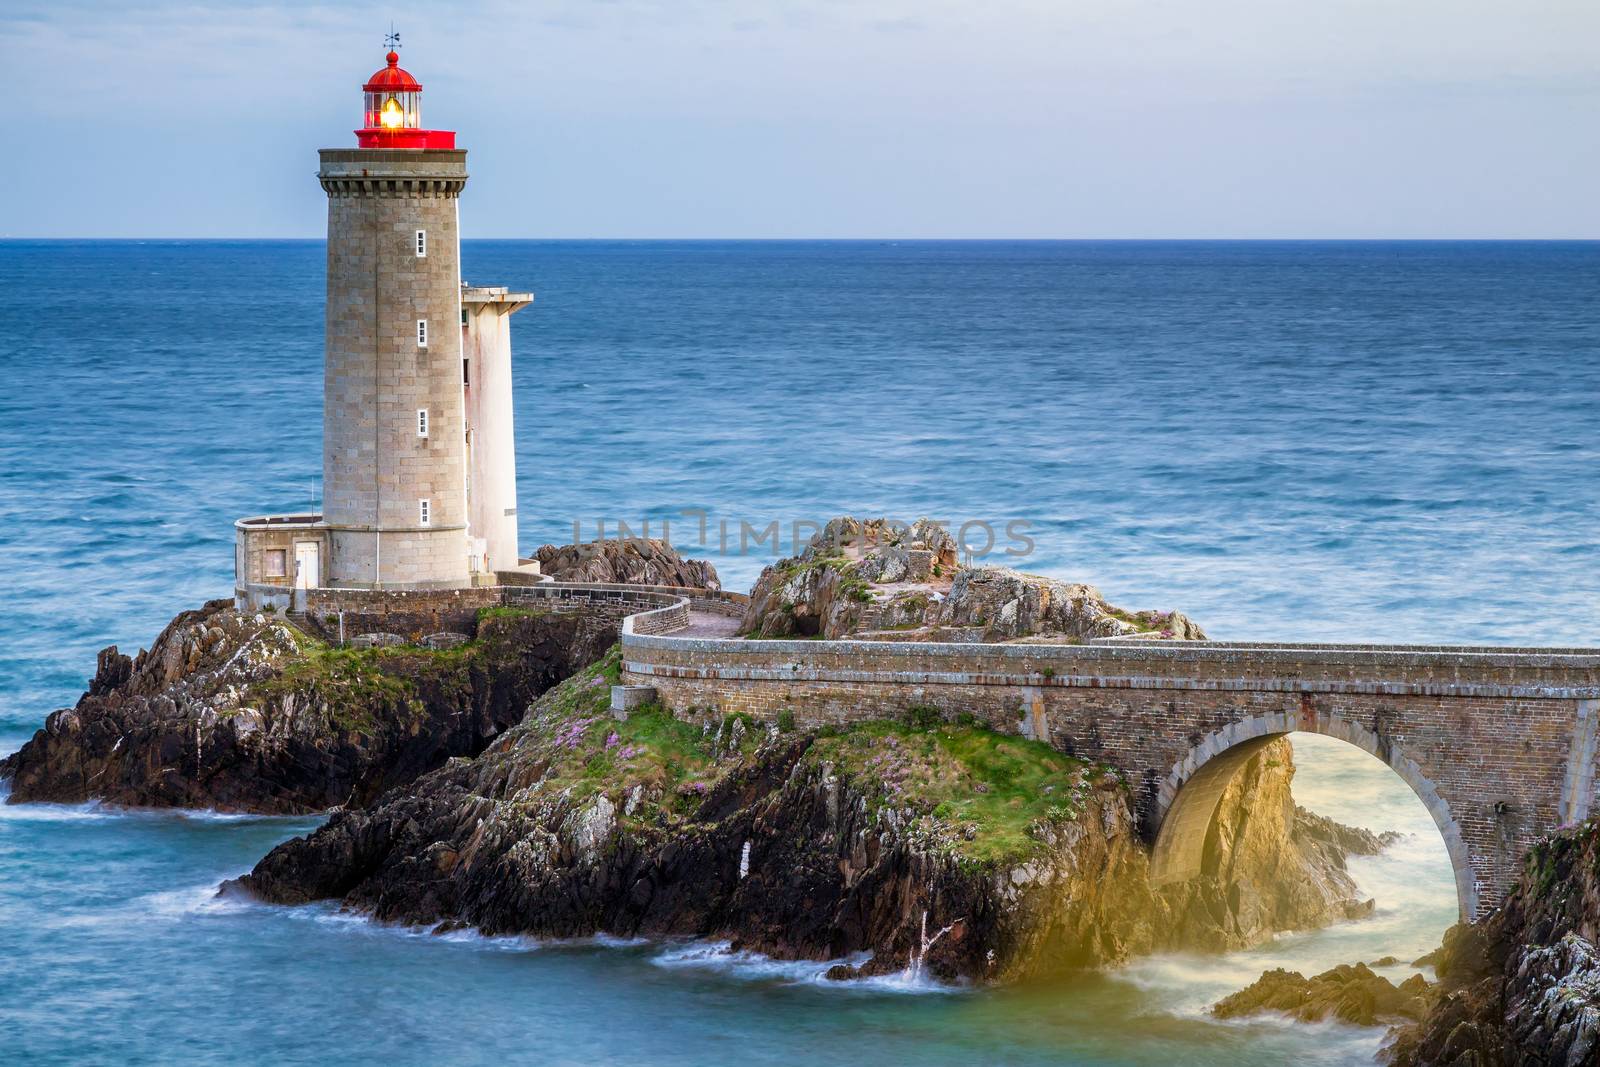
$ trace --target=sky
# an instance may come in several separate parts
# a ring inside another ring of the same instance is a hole
[[[460,208],[466,238],[1600,238],[1600,3],[1587,0],[542,0],[323,5],[194,1],[7,0],[0,8],[0,86],[7,146],[0,237],[321,237],[326,203],[314,178],[317,148],[353,146],[364,80],[380,66],[391,20],[402,34],[401,63],[424,83],[424,124],[458,131],[472,177]]]

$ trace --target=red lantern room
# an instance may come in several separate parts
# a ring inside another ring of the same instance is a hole
[[[364,125],[357,133],[359,148],[409,148],[446,149],[455,147],[455,132],[422,129],[420,107],[422,85],[408,72],[398,66],[398,53],[389,50],[386,57],[388,65],[374,74],[363,87],[365,100]]]

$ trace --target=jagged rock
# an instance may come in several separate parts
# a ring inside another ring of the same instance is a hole
[[[546,545],[536,550],[541,572],[559,582],[617,583],[699,588],[718,591],[721,587],[716,570],[709,561],[683,558],[670,544],[658,539],[633,538],[624,540],[607,540],[559,546]]]
[[[924,518],[910,525],[846,517],[832,520],[801,554],[767,567],[757,581],[740,632],[757,637],[818,636],[832,639],[851,635],[896,640],[1010,641],[1027,639],[1073,644],[1097,638],[1141,634],[1163,638],[1199,640],[1206,636],[1190,619],[1178,612],[1127,612],[1108,604],[1095,588],[991,566],[957,567],[957,543],[944,529]]]
[[[1342,855],[1375,856],[1402,838],[1403,834],[1393,831],[1375,832],[1362,828],[1348,826],[1309,811],[1302,807],[1296,807],[1296,819],[1301,833],[1309,840],[1316,841]]]
[[[868,723],[825,734],[748,729],[740,716],[692,725],[655,708],[618,723],[608,715],[609,669],[601,664],[541,697],[525,719],[472,760],[456,760],[364,810],[343,810],[313,834],[278,846],[241,884],[269,902],[299,903],[332,897],[385,921],[475,926],[487,934],[717,937],[778,958],[832,959],[870,952],[867,964],[832,968],[835,979],[914,968],[941,977],[996,981],[1110,962],[1158,949],[1235,945],[1270,935],[1275,920],[1301,925],[1332,914],[1322,853],[1280,842],[1285,858],[1258,871],[1247,867],[1256,850],[1234,848],[1230,863],[1199,886],[1155,890],[1127,790],[1116,778],[1037,743],[945,722],[913,727]],[[1282,762],[1250,778],[1259,789],[1286,792],[1255,805],[1278,814],[1274,824],[1234,794],[1221,802],[1227,824],[1264,848],[1272,825],[1287,836],[1294,809]],[[1048,778],[1051,789],[1030,795],[1040,815],[1024,832],[982,813],[1015,811],[1014,803],[982,776],[995,759]],[[975,744],[987,755],[969,764],[953,754]],[[1228,911],[1238,898],[1255,901],[1247,918]]]
[[[1422,959],[1434,965],[1442,992],[1422,1022],[1396,1030],[1387,1053],[1388,1061],[1399,1067],[1490,1067],[1502,1064],[1588,1064],[1600,1062],[1600,955],[1595,946],[1600,924],[1600,826],[1592,819],[1578,827],[1557,832],[1528,852],[1521,876],[1502,906],[1481,923],[1452,927],[1439,950]]]
[[[472,755],[522,716],[530,700],[602,652],[617,637],[617,626],[579,614],[526,612],[487,619],[474,642],[448,661],[399,647],[332,653],[276,616],[240,614],[221,599],[175,617],[148,651],[131,660],[111,647],[100,654],[95,677],[75,708],[55,711],[27,745],[0,763],[0,779],[11,779],[10,802],[103,800],[123,805],[191,807],[273,813],[301,813],[366,802],[455,756]]]
[[[1094,638],[1124,636],[1147,631],[1153,636],[1185,640],[1202,640],[1206,635],[1182,613],[1144,613],[1143,618],[1110,606],[1095,587],[1079,583],[1068,583],[999,567],[967,567],[958,572],[941,609],[936,626],[954,629],[976,629],[984,641],[1002,641],[1046,635],[1077,644]]]
[[[1308,979],[1299,973],[1280,969],[1269,970],[1250,986],[1218,1002],[1212,1010],[1218,1018],[1233,1018],[1268,1011],[1285,1013],[1301,1022],[1316,1022],[1331,1017],[1352,1024],[1370,1026],[1394,1017],[1421,1018],[1429,1004],[1429,984],[1419,975],[1413,975],[1398,986],[1359,963],[1352,965],[1341,965]]]

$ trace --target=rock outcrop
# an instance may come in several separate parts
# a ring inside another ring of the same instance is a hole
[[[1453,927],[1439,950],[1428,957],[1439,978],[1439,995],[1421,1023],[1397,1030],[1388,1052],[1389,1062],[1400,1067],[1492,1067],[1516,1064],[1580,1065],[1600,1062],[1600,936],[1600,827],[1593,819],[1576,828],[1559,832],[1530,850],[1518,883],[1502,907],[1479,925]]]
[[[1295,814],[1297,829],[1305,841],[1326,850],[1330,856],[1337,856],[1342,865],[1343,858],[1350,855],[1371,856],[1378,854],[1405,836],[1395,831],[1374,832],[1363,828],[1344,825],[1330,818],[1313,813],[1302,807],[1297,807]]]
[[[1295,770],[1291,743],[1280,738],[1239,770],[1223,793],[1206,842],[1200,877],[1162,889],[1184,948],[1222,952],[1255,945],[1281,930],[1314,928],[1372,913],[1374,901],[1362,899],[1346,868],[1346,855],[1355,850],[1367,855],[1381,848],[1381,838],[1297,808],[1290,789]]]
[[[1301,1022],[1318,1022],[1330,1017],[1351,1024],[1370,1026],[1398,1018],[1418,1019],[1424,1015],[1430,1002],[1429,985],[1421,975],[1413,975],[1397,985],[1371,971],[1365,964],[1341,965],[1308,979],[1297,972],[1278,969],[1267,971],[1255,983],[1215,1004],[1213,1014],[1220,1018],[1233,1018],[1265,1012],[1283,1013]]]
[[[456,756],[473,755],[523,716],[532,699],[602,654],[618,638],[619,620],[590,614],[495,608],[451,613],[447,628],[435,606],[413,610],[401,599],[379,611],[351,614],[348,645],[337,648],[340,620],[237,613],[228,600],[177,616],[148,650],[131,659],[113,647],[101,651],[95,677],[74,708],[55,711],[22,749],[0,763],[0,780],[11,779],[11,802],[101,800],[122,805],[194,807],[268,813],[298,813],[365,803]],[[663,541],[629,541],[541,548],[539,555],[560,580],[718,587],[715,569],[706,561],[686,560]]]
[[[581,615],[499,610],[485,613],[475,640],[433,642],[448,648],[390,647],[333,649],[275,616],[235,612],[231,601],[219,600],[177,616],[148,650],[131,659],[112,646],[100,653],[95,677],[75,707],[54,712],[23,748],[0,763],[0,779],[11,779],[10,802],[102,800],[122,805],[191,807],[243,812],[298,813],[365,803],[456,756],[473,755],[522,716],[530,700],[602,653],[616,638],[617,627]]]
[[[956,541],[941,527],[923,518],[910,525],[845,517],[833,520],[801,554],[767,567],[757,581],[740,632],[756,637],[818,636],[831,639],[849,636],[896,640],[1084,642],[1095,638],[1134,635],[1173,639],[1205,639],[1202,630],[1180,612],[1131,612],[1109,605],[1096,588],[992,566],[958,566]]]
[[[670,544],[658,539],[630,538],[558,546],[544,545],[536,551],[541,573],[560,582],[583,582],[673,586],[717,590],[721,588],[716,569],[709,561],[683,558]]]
[[[615,720],[605,701],[619,664],[614,656],[555,688],[476,759],[457,759],[365,810],[342,810],[315,833],[275,848],[240,884],[265,900],[291,904],[331,898],[385,921],[554,937],[595,934],[719,937],[775,957],[830,959],[871,952],[864,967],[837,966],[835,977],[913,969],[942,977],[994,981],[1110,962],[1155,949],[1239,944],[1268,935],[1271,923],[1308,924],[1342,914],[1346,882],[1313,851],[1286,847],[1291,860],[1254,872],[1240,850],[1202,886],[1154,889],[1125,784],[1112,769],[1075,760],[1044,745],[959,722],[867,723],[803,733],[786,722],[767,727],[740,716],[690,723],[651,705]],[[1286,745],[1259,758],[1258,789],[1287,788]],[[1259,813],[1225,811],[1231,825],[1267,828]],[[1262,804],[1279,818],[1295,809],[1286,794]],[[1247,917],[1232,909],[1235,898],[1251,901]],[[1268,879],[1292,881],[1278,894]]]

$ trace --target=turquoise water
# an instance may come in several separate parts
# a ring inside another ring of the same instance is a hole
[[[1588,244],[467,243],[462,256],[472,282],[533,287],[539,303],[515,318],[523,541],[568,541],[573,522],[661,520],[691,508],[756,527],[853,511],[1033,523],[1030,569],[1095,582],[1128,607],[1182,607],[1220,637],[1600,644],[1600,485],[1593,414],[1600,387],[1600,246]],[[1279,962],[1303,969],[1426,950],[1454,915],[1448,866],[1425,812],[1386,768],[1338,742],[1300,742],[1304,799],[1335,817],[1409,835],[1391,854],[1355,864],[1380,916],[1216,961],[1169,956],[1065,984],[975,994],[893,984],[845,990],[815,980],[821,968],[732,959],[705,945],[532,945],[381,929],[324,908],[272,909],[213,897],[214,886],[311,822],[25,806],[0,807],[0,1042],[20,1062],[225,1062],[856,1063],[866,1056],[931,1063],[1346,1063],[1370,1056],[1376,1036],[1344,1028],[1207,1022],[1203,1006]],[[233,517],[313,506],[318,497],[322,251],[315,243],[0,243],[0,504],[0,752],[16,748],[49,710],[75,700],[102,644],[145,644],[175,611],[230,590]],[[732,588],[747,586],[769,554],[714,556]],[[675,540],[695,551],[693,521],[679,518]]]

